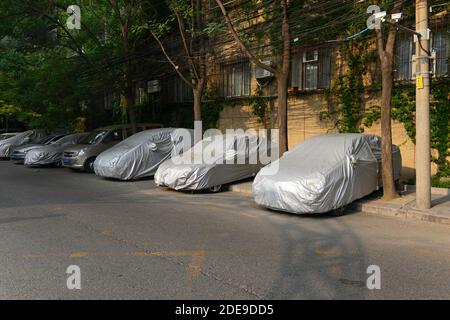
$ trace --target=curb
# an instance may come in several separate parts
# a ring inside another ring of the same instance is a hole
[[[251,196],[253,195],[252,188],[252,183],[250,182],[245,182],[243,183],[232,184],[230,186],[229,184],[228,191],[234,192],[237,192],[247,196]]]
[[[450,225],[450,216],[445,216],[438,213],[430,213],[427,211],[414,208],[409,206],[412,201],[402,204],[394,204],[382,202],[378,200],[366,200],[357,200],[348,206],[350,209],[381,216],[415,220],[436,223],[446,225]],[[240,193],[245,196],[252,196],[252,182],[242,182],[235,184],[229,185],[228,191]],[[449,189],[441,188],[432,188],[432,193],[434,194],[446,196],[450,194]],[[413,192],[416,186],[406,185],[404,190]]]
[[[397,208],[391,207],[387,204],[383,206],[372,205],[368,203],[357,203],[352,204],[351,208],[365,213],[373,214],[381,216],[393,217],[397,218],[410,219],[435,223],[446,225],[450,225],[450,217],[437,214],[431,214],[425,211],[420,210],[411,208],[407,209],[403,208]]]
[[[431,189],[431,193],[434,194],[439,195],[443,195],[445,196],[450,195],[450,189],[444,188],[440,188],[432,187]],[[408,192],[416,192],[416,186],[414,185],[405,185],[405,191]]]

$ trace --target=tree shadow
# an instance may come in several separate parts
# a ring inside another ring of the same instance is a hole
[[[268,299],[365,299],[369,291],[366,287],[367,268],[370,264],[367,260],[363,243],[359,237],[345,221],[345,217],[337,217],[329,214],[315,215],[298,215],[287,213],[281,213],[284,219],[276,219],[279,223],[273,224],[281,242],[281,260],[279,264],[278,277],[272,281],[272,287],[268,295]],[[262,219],[271,219],[271,216],[266,216]],[[350,211],[345,214],[353,214],[356,212]]]
[[[32,217],[16,217],[4,218],[0,218],[0,224],[5,224],[18,222],[25,221],[34,220],[38,220],[50,218],[54,218],[64,216],[62,215],[57,214],[55,215],[47,215]]]

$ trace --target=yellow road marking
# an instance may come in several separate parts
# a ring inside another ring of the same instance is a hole
[[[89,255],[89,253],[87,252],[81,251],[79,252],[75,252],[71,253],[69,257],[73,258],[84,257]]]
[[[333,255],[337,254],[337,251],[336,251],[332,249],[316,249],[316,254],[321,255]]]
[[[190,274],[192,278],[196,278],[200,275],[202,268],[201,268],[205,254],[204,250],[199,250],[197,255],[192,255],[192,257],[191,262],[188,267],[188,271]]]
[[[136,257],[203,257],[205,254],[204,250],[195,250],[191,251],[157,251],[153,252],[149,251],[119,252],[103,253],[99,252],[77,251],[69,253],[41,253],[25,254],[20,257],[30,259],[37,258],[60,257],[78,258],[85,257],[99,257],[103,256],[112,257],[123,257],[127,256]]]

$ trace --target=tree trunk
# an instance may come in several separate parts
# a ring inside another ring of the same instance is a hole
[[[137,131],[137,124],[135,111],[134,106],[134,96],[132,90],[132,88],[128,87],[129,88],[125,88],[125,95],[126,105],[129,123],[130,123],[133,134],[138,132]]]
[[[277,118],[279,133],[279,156],[281,157],[288,149],[288,139],[287,116],[288,98],[287,96],[288,78],[286,74],[281,74],[277,76],[277,99],[278,109]]]
[[[201,113],[202,97],[203,89],[201,88],[193,88],[194,108],[194,121],[201,121],[202,119]]]
[[[395,41],[397,32],[395,28],[391,28],[388,32],[386,37],[382,29],[380,28],[375,29],[377,40],[377,48],[381,64],[382,80],[381,122],[382,154],[382,172],[383,194],[383,199],[388,200],[398,197],[395,187],[393,168],[392,143],[391,118],[391,105],[393,81],[393,63],[395,47]],[[404,2],[401,0],[396,2],[391,12],[400,12]]]
[[[288,106],[288,78],[290,70],[291,61],[290,60],[290,35],[288,15],[288,0],[281,0],[280,5],[282,9],[282,28],[281,33],[283,41],[282,64],[277,73],[278,106],[278,117],[279,139],[279,156],[281,157],[288,149],[288,116],[287,112]]]
[[[397,197],[397,193],[395,187],[393,172],[392,140],[391,119],[391,103],[393,79],[392,76],[392,57],[384,57],[388,61],[384,61],[382,68],[382,90],[381,113],[381,125],[382,147],[382,171],[383,193],[383,197],[386,201]]]

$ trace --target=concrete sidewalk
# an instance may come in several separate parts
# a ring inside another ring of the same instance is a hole
[[[450,225],[450,193],[449,189],[439,188],[432,188],[432,208],[428,210],[421,210],[416,208],[415,197],[415,186],[405,186],[405,190],[399,198],[389,201],[381,200],[381,193],[375,193],[353,203],[349,207],[349,208],[367,213],[379,215],[419,220],[436,223]],[[248,180],[243,182],[237,183],[229,186],[228,190],[234,192],[238,192],[252,197],[252,181]]]

